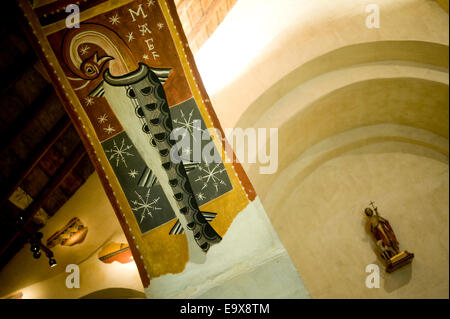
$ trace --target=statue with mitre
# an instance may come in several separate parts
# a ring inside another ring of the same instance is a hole
[[[372,201],[370,204],[372,208],[368,207],[364,210],[370,224],[370,229],[375,238],[377,247],[381,258],[385,261],[386,267],[386,271],[390,273],[412,262],[414,254],[404,251],[400,251],[399,247],[399,243],[391,226],[388,220],[380,216],[376,207]]]

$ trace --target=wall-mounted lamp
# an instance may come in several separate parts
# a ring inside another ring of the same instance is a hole
[[[54,258],[50,258],[49,260],[49,264],[52,269],[54,267],[57,266],[57,263],[55,259]]]
[[[36,233],[31,235],[29,241],[31,246],[30,247],[30,251],[33,252],[33,256],[35,259],[39,259],[41,255],[40,249],[41,250],[43,250],[48,258],[49,258],[49,264],[51,268],[58,266],[53,253],[48,247],[43,244],[41,240],[43,236],[44,235],[40,232],[36,232]]]
[[[23,234],[27,237],[30,244],[30,251],[32,252],[35,259],[39,259],[41,256],[41,250],[45,252],[46,255],[49,259],[49,264],[51,268],[52,268],[58,265],[54,257],[53,253],[47,246],[42,243],[43,234],[40,232],[31,233],[25,226],[25,218],[19,214],[16,219],[11,221],[10,224],[15,227],[18,232]]]

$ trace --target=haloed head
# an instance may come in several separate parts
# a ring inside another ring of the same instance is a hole
[[[98,56],[97,51],[95,54],[83,61],[80,67],[81,71],[83,74],[85,79],[90,80],[97,78],[101,73],[107,62],[113,59],[113,57],[109,56],[105,56],[98,60]]]

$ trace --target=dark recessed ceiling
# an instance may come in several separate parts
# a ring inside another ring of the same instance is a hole
[[[9,8],[2,7],[0,23],[0,72],[2,76],[0,80],[0,177],[1,181],[0,192],[1,213],[0,218],[0,269],[25,245],[26,239],[23,233],[18,230],[14,223],[20,215],[27,222],[25,230],[33,232],[42,227],[46,219],[52,217],[58,210],[76,191],[92,173],[94,169],[86,153],[79,137],[56,94],[52,86],[46,79],[46,75],[33,49],[29,43],[26,34],[27,30],[15,3],[8,0]],[[18,203],[30,204],[26,208]],[[15,200],[10,200],[13,193]]]

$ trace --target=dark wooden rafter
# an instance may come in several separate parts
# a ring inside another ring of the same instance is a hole
[[[88,176],[86,172],[93,166],[85,156],[86,152],[81,141],[74,136],[75,131],[70,130],[72,123],[69,115],[65,114],[54,124],[57,115],[53,111],[61,112],[63,105],[47,104],[53,101],[52,95],[55,91],[47,74],[44,67],[39,67],[39,47],[33,46],[34,37],[28,24],[15,2],[7,2],[12,7],[0,22],[0,31],[10,39],[0,42],[7,44],[1,48],[8,51],[8,46],[12,45],[12,51],[5,55],[9,63],[2,64],[3,71],[11,76],[0,81],[0,95],[9,95],[19,97],[23,94],[27,95],[26,89],[19,82],[23,79],[27,81],[36,80],[39,84],[39,93],[34,89],[32,101],[17,118],[5,116],[3,138],[0,142],[0,153],[4,154],[5,177],[0,186],[0,208],[2,209],[0,223],[2,234],[0,241],[0,270],[20,250],[27,241],[41,226],[34,223],[33,219],[43,206],[48,212],[53,206],[54,212],[73,194]],[[34,199],[25,210],[21,210],[8,200],[21,185],[34,194]],[[39,140],[33,140],[33,146],[25,150],[28,133],[32,127],[39,127]],[[45,80],[28,73],[32,67],[42,74]],[[61,155],[56,162],[52,162],[52,150]],[[52,111],[48,119],[42,118],[49,106]],[[10,159],[18,157],[18,151],[24,160],[17,163]],[[64,193],[65,184],[70,185],[69,192]],[[50,168],[50,173],[41,170],[43,166]],[[62,142],[61,150],[54,144]],[[72,148],[76,144],[75,150],[68,154]],[[36,123],[40,118],[45,123]],[[11,34],[18,35],[18,39],[11,36]],[[74,178],[78,186],[73,186]],[[56,92],[60,99],[61,95]]]
[[[17,65],[12,65],[3,73],[8,74],[13,76],[9,77],[3,77],[7,80],[0,80],[0,95],[4,94],[7,91],[19,80],[20,80],[25,73],[37,62],[37,57],[33,50],[29,49],[20,59],[24,62]]]
[[[0,153],[4,152],[4,151],[14,143],[20,135],[22,131],[24,131],[43,110],[44,110],[45,102],[51,95],[54,91],[52,85],[48,84],[43,90],[35,101],[28,107],[24,113],[20,115],[18,119],[11,124],[8,128],[8,134],[4,137],[0,143]]]
[[[6,186],[2,189],[0,197],[0,206],[1,208],[9,198],[24,180],[36,166],[42,158],[63,134],[72,124],[68,116],[64,115],[58,122],[55,126],[36,147],[35,149],[22,166],[22,167],[17,170],[15,174],[11,176],[5,184]]]
[[[1,79],[0,80],[0,96],[7,92],[10,88],[14,86],[16,82],[20,80],[28,70],[34,66],[37,61],[38,63],[38,58],[33,48],[29,47],[18,59],[22,63],[11,65],[2,73],[10,75]],[[17,18],[18,8],[13,4],[13,9],[12,11],[10,5],[15,2],[10,1],[6,1],[6,7],[4,10],[10,13],[0,17],[4,18],[4,22],[0,30],[0,32],[5,33],[10,33],[9,29],[11,25],[17,25],[17,21],[10,21],[13,19]],[[19,26],[22,32],[26,31],[26,25],[24,25],[22,16],[18,16],[19,18]]]
[[[34,216],[50,197],[56,191],[63,181],[66,176],[71,173],[86,153],[86,151],[81,143],[72,153],[69,160],[64,163],[58,170],[55,174],[34,200],[26,209],[23,213],[24,219],[22,227],[24,232],[26,232],[28,227],[32,220]],[[20,235],[20,232],[16,232],[12,238],[1,248],[0,252],[0,256],[4,254],[5,252]]]
[[[25,216],[24,227],[26,227],[32,220],[35,214],[43,205],[46,201],[61,184],[66,176],[71,173],[86,153],[84,148],[82,144],[79,144],[77,148],[70,154],[70,159],[63,164],[58,170],[55,175],[51,178],[50,182],[43,188],[36,198],[24,212],[23,215]]]

